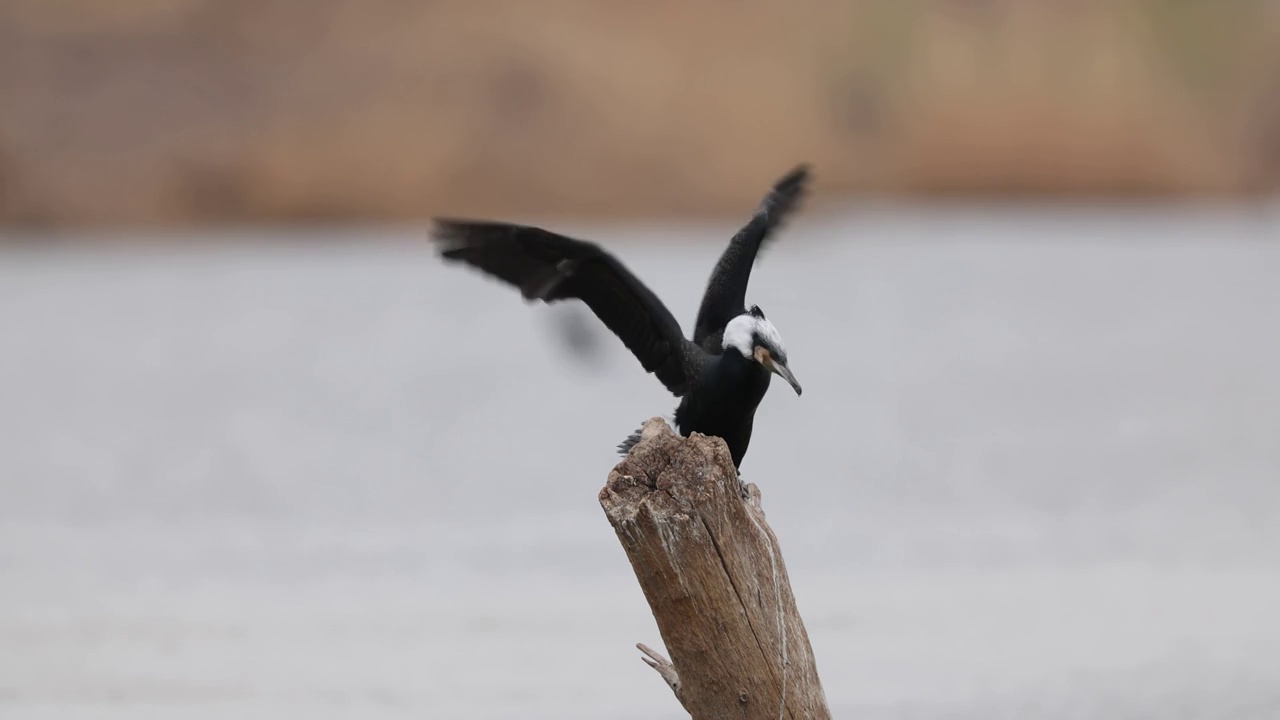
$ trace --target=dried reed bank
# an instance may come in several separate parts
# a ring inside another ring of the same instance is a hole
[[[1273,188],[1280,177],[1280,3],[1262,2],[951,0],[757,0],[744,4],[661,0],[641,4],[587,0],[370,0],[354,4],[336,0],[7,0],[0,16],[0,223],[113,224],[417,218],[430,213],[639,215],[739,209],[755,201],[763,185],[800,158],[815,162],[823,192],[990,194],[1240,194]]]

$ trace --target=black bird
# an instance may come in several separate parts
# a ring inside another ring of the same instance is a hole
[[[579,299],[628,347],[647,372],[655,374],[667,389],[681,399],[674,418],[677,431],[687,437],[692,431],[724,439],[736,467],[740,466],[750,441],[754,415],[775,373],[787,381],[799,397],[802,388],[789,368],[781,336],[757,305],[745,306],[745,293],[758,249],[794,210],[805,193],[810,169],[802,164],[777,181],[746,225],[736,233],[714,268],[697,315],[692,340],[686,339],[677,320],[657,296],[610,254],[594,244],[535,227],[501,222],[436,219],[433,235],[445,260],[465,263],[519,288],[527,302]],[[639,439],[639,430],[618,446],[624,455]]]

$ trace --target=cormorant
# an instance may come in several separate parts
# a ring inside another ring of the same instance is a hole
[[[782,338],[757,305],[745,306],[745,292],[759,248],[799,204],[809,179],[808,165],[800,165],[777,181],[748,222],[734,236],[712,272],[696,318],[692,340],[686,339],[677,320],[657,296],[609,253],[596,245],[536,227],[502,222],[436,218],[433,236],[445,260],[465,263],[518,288],[527,302],[581,299],[669,391],[681,398],[674,417],[677,432],[685,436],[695,432],[724,439],[737,468],[742,462],[751,437],[754,414],[769,385],[772,374],[779,374],[800,396],[802,388],[790,370]],[[640,439],[639,430],[618,446],[623,455]]]

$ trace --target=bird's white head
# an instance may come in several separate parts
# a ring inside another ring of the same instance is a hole
[[[775,327],[764,315],[758,306],[753,305],[747,312],[735,317],[726,325],[723,335],[722,348],[725,352],[736,351],[746,358],[759,363],[770,371],[783,377],[793,388],[797,395],[801,395],[801,387],[788,367],[786,351],[780,334]]]

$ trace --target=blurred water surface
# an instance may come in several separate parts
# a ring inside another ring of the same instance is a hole
[[[610,337],[593,363],[571,356],[557,340],[554,309],[524,306],[515,292],[436,261],[419,231],[335,231],[319,246],[251,232],[237,242],[9,249],[0,256],[0,714],[6,718],[425,717],[482,719],[683,717],[666,687],[639,661],[634,642],[661,642],[629,566],[596,502],[619,441],[649,416],[669,414],[676,402]],[[1274,211],[877,209],[797,221],[757,265],[750,294],[782,331],[805,396],[775,386],[762,405],[743,477],[762,486],[834,712],[845,718],[1272,718],[1280,716],[1280,442],[1280,224]],[[687,329],[709,269],[735,221],[695,226],[560,227],[607,243],[665,298]]]

